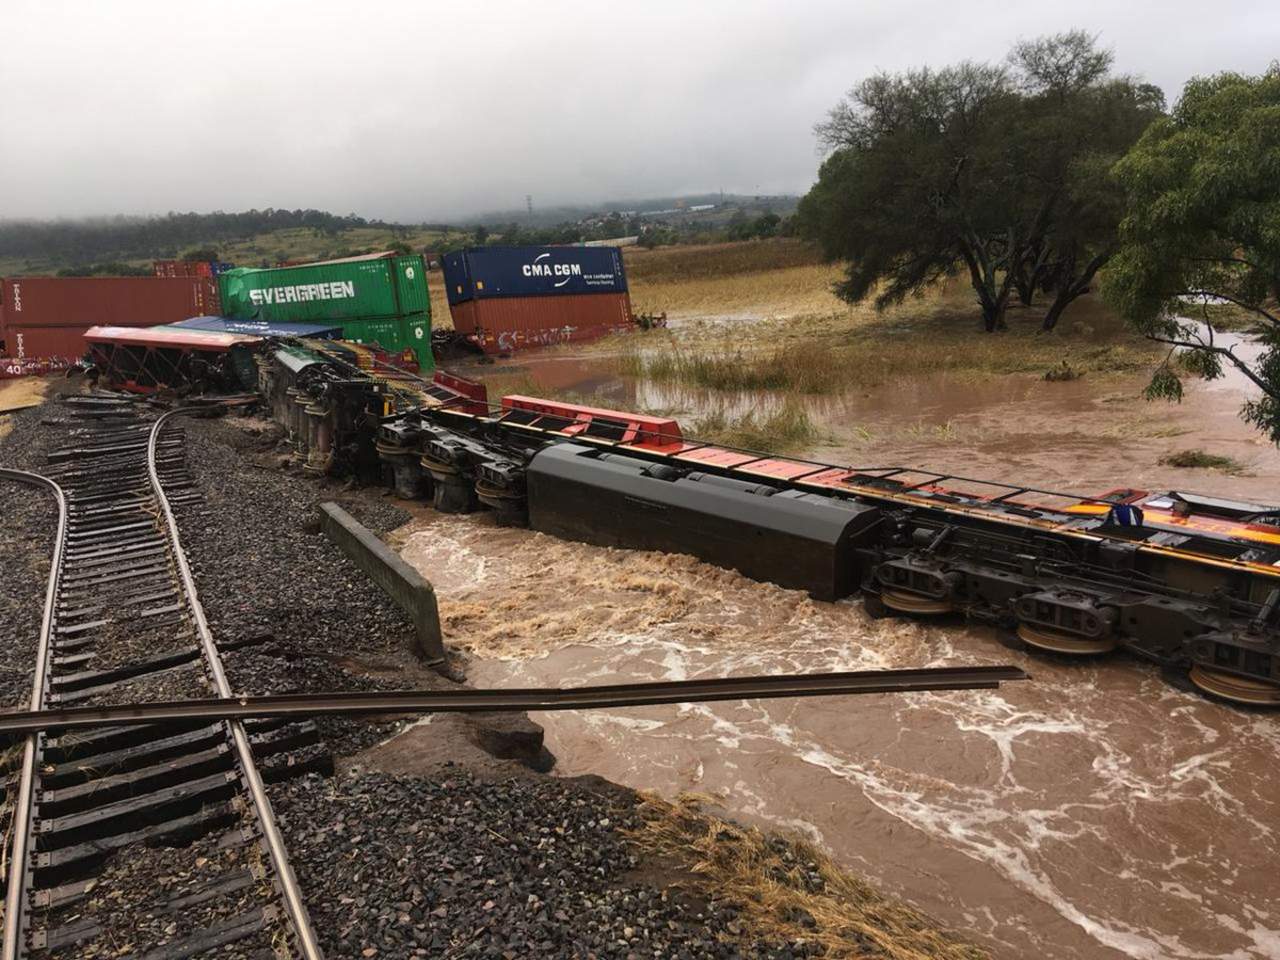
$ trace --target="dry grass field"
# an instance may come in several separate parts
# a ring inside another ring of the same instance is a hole
[[[699,246],[680,246],[654,249],[627,248],[624,255],[634,309],[642,313],[667,313],[671,316],[730,316],[747,313],[769,317],[848,312],[848,308],[829,291],[839,274],[838,266],[823,263],[816,249],[798,241],[780,239]]]
[[[961,280],[950,281],[921,296],[878,312],[871,303],[847,305],[830,293],[841,268],[821,263],[815,250],[794,240],[776,240],[628,253],[628,271],[636,307],[694,321],[627,341],[618,360],[619,372],[660,381],[720,390],[778,390],[793,393],[829,393],[881,385],[905,376],[943,374],[981,380],[1011,374],[1035,374],[1068,380],[1083,374],[1129,373],[1148,366],[1156,350],[1129,330],[1094,297],[1084,297],[1069,309],[1057,331],[1046,334],[1038,329],[1043,308],[1010,308],[1007,331],[996,334],[981,333],[972,293]]]
[[[899,900],[891,898],[836,864],[828,855],[803,838],[768,833],[720,818],[701,808],[708,798],[687,794],[672,802],[647,793],[639,810],[644,826],[631,835],[638,848],[684,864],[719,894],[741,907],[741,921],[750,931],[763,937],[808,941],[820,945],[822,956],[835,960],[876,957],[886,960],[986,960],[988,952],[940,928],[936,922]]]
[[[697,437],[745,449],[805,450],[824,439],[805,398],[889,389],[902,380],[939,377],[953,383],[978,383],[1010,376],[1050,380],[1119,377],[1150,369],[1158,350],[1132,333],[1097,299],[1089,295],[1070,307],[1056,331],[1045,335],[1039,329],[1044,307],[1009,309],[1007,332],[983,334],[972,292],[962,280],[949,281],[921,296],[879,312],[870,304],[848,305],[831,294],[841,267],[822,263],[816,250],[795,240],[625,250],[629,283],[637,312],[667,312],[670,327],[526,355],[529,362],[567,350],[616,377],[706,391],[725,398],[721,405],[707,397],[699,410],[649,412],[684,413]],[[554,393],[569,401],[598,402],[600,398],[571,396],[523,372],[496,373],[485,378],[493,392]],[[764,402],[752,411],[732,401],[744,392],[757,393]],[[437,326],[447,313],[433,301]]]

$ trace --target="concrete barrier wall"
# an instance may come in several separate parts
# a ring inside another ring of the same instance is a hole
[[[436,597],[432,586],[378,537],[336,503],[327,502],[320,505],[321,530],[410,617],[415,625],[416,639],[415,653],[429,663],[440,663],[445,658]]]

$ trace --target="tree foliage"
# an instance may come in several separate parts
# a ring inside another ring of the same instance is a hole
[[[836,293],[855,303],[872,295],[880,308],[922,291],[937,280],[963,272],[971,282],[988,332],[1002,328],[1009,298],[1016,293],[1028,306],[1039,292],[1054,294],[1044,324],[1051,329],[1067,304],[1088,290],[1098,269],[1112,253],[1122,200],[1108,170],[1164,106],[1157,88],[1110,74],[1112,56],[1085,33],[1074,31],[1016,45],[1006,64],[962,63],[944,68],[875,75],[859,83],[816,130],[828,153],[815,186],[800,204],[799,223],[803,233],[818,240],[829,257],[848,261],[847,274]]]
[[[1228,363],[1253,382],[1262,395],[1245,406],[1243,416],[1280,444],[1280,227],[1280,63],[1258,78],[1229,73],[1189,81],[1171,115],[1154,123],[1114,171],[1127,196],[1120,233],[1122,245],[1109,268],[1104,289],[1109,301],[1148,338],[1170,345],[1170,355],[1154,376],[1147,395],[1179,400],[1182,396],[1181,372],[1214,379]],[[1264,348],[1256,359],[1245,358],[1216,328],[1208,305],[1230,303],[1256,318]]]

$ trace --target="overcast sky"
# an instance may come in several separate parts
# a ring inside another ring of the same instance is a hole
[[[877,70],[1002,57],[1015,40],[1079,26],[1096,32],[1116,51],[1118,67],[1160,84],[1172,101],[1188,76],[1226,69],[1259,73],[1280,53],[1280,9],[1275,0],[1010,2],[835,0],[721,0],[402,2],[227,0],[198,4],[133,0],[75,3],[6,1],[0,21],[0,218],[304,206],[404,221],[460,219],[477,212],[522,207],[527,193],[538,206],[718,190],[747,193],[804,192],[817,172],[812,125],[858,79]]]

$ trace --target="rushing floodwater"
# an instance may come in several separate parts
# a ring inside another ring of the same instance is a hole
[[[1015,662],[1034,678],[997,691],[734,703],[542,715],[562,774],[590,773],[669,795],[689,790],[715,795],[733,815],[806,833],[843,863],[1006,957],[1280,958],[1280,792],[1276,788],[1280,717],[1233,710],[1166,686],[1151,668],[1122,656],[1080,663],[1052,662],[1008,651],[991,631],[949,624],[869,620],[855,601],[827,604],[685,558],[589,547],[493,526],[487,517],[432,517],[408,538],[403,554],[436,583],[450,641],[476,653],[471,675],[480,686],[547,685],[795,671]],[[1280,458],[1237,419],[1238,383],[1196,389],[1183,407],[1149,407],[1133,402],[1141,381],[1053,384],[1010,378],[978,388],[938,382],[896,385],[893,395],[846,397],[814,403],[814,414],[838,430],[835,441],[812,454],[835,462],[898,462],[1094,493],[1120,485],[1175,486],[1276,501]],[[647,387],[603,376],[592,358],[558,357],[532,364],[546,378],[578,376],[625,406]],[[1200,446],[1246,461],[1249,475],[1234,477],[1159,467],[1162,452]],[[852,424],[874,423],[877,437],[850,438]]]

